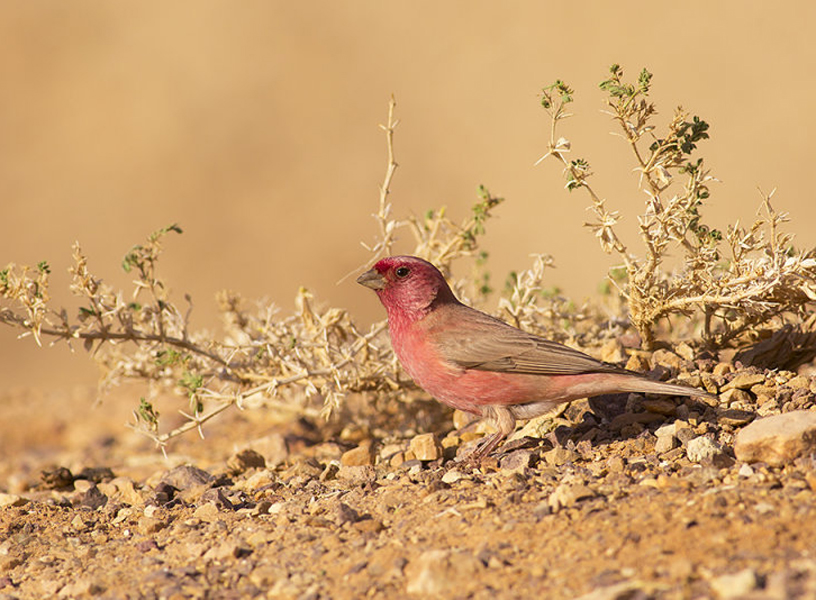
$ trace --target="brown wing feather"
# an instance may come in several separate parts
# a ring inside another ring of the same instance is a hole
[[[560,344],[525,332],[481,312],[459,304],[454,309],[455,314],[446,316],[445,323],[455,323],[455,328],[437,330],[435,338],[442,353],[445,358],[466,369],[545,375],[558,375],[603,372],[623,373],[627,371],[614,365],[597,360],[579,351]]]

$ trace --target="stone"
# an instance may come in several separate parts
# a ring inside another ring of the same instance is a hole
[[[161,479],[161,483],[167,484],[179,490],[183,490],[204,484],[208,484],[214,480],[214,476],[202,469],[191,465],[182,465],[172,469],[164,474]]]
[[[261,438],[256,439],[249,443],[247,447],[262,455],[267,467],[273,468],[285,462],[289,456],[289,448],[285,436],[280,433],[273,433]]]
[[[421,461],[432,461],[441,458],[442,454],[442,449],[440,444],[436,435],[432,433],[416,435],[410,442],[409,451],[413,453],[415,458]]]
[[[722,575],[711,580],[710,584],[717,597],[723,599],[742,598],[757,588],[758,580],[756,573],[753,569],[747,568],[732,574]]]
[[[594,497],[596,494],[592,489],[583,484],[560,484],[550,495],[548,499],[548,504],[554,513],[561,509],[570,507],[582,500]]]
[[[717,455],[722,453],[721,447],[709,437],[705,436],[699,436],[688,441],[686,448],[687,456],[691,462],[699,463],[706,459],[712,459]]]
[[[235,475],[241,474],[250,469],[262,469],[266,467],[266,463],[264,457],[256,451],[251,449],[245,449],[230,457],[226,463],[230,472]]]
[[[680,445],[678,440],[674,436],[670,435],[665,435],[657,438],[655,445],[655,452],[658,454],[662,454],[670,451]]]
[[[14,494],[0,493],[0,507],[17,507],[22,506],[28,503],[30,501],[28,499]]]
[[[358,446],[343,453],[340,460],[341,466],[353,467],[360,466],[368,466],[373,465],[372,443],[370,439],[362,441]]]
[[[741,403],[746,403],[751,401],[751,396],[749,392],[739,388],[729,388],[720,395],[720,399],[724,404]]]
[[[556,447],[546,452],[542,455],[547,464],[553,466],[559,466],[577,460],[579,457],[578,453],[563,447]]]
[[[463,479],[470,479],[470,477],[464,473],[456,469],[452,469],[445,472],[441,479],[442,483],[450,484],[455,483]]]
[[[460,586],[462,581],[472,580],[478,572],[485,567],[474,555],[466,551],[438,550],[428,550],[409,562],[405,568],[407,593],[427,597],[435,597],[446,596],[455,591],[461,592]]]
[[[733,364],[728,362],[719,362],[714,366],[713,371],[714,376],[723,376],[732,373],[734,370]]]
[[[500,467],[503,471],[523,473],[526,468],[531,466],[533,461],[533,452],[529,450],[517,450],[501,458],[500,463]]]
[[[816,411],[797,410],[790,412],[758,419],[745,427],[737,434],[734,449],[737,459],[748,463],[763,462],[773,466],[781,466],[791,462],[801,455],[816,451]]]
[[[673,416],[676,412],[676,402],[664,398],[647,398],[642,401],[642,407],[651,413],[654,413],[666,416]]]
[[[755,385],[765,383],[765,376],[762,374],[757,374],[743,373],[736,376],[722,387],[721,391],[724,392],[733,389],[750,389]]]
[[[610,340],[603,345],[600,352],[600,357],[602,361],[616,364],[625,360],[626,358],[622,344],[617,340]]]

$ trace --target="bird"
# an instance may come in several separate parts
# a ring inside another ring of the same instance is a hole
[[[515,430],[516,422],[541,415],[560,404],[581,398],[625,392],[716,398],[713,394],[683,385],[654,381],[641,374],[594,358],[580,351],[522,330],[459,301],[437,267],[423,259],[408,255],[384,257],[359,276],[356,282],[375,291],[387,313],[388,327],[392,347],[402,367],[418,386],[442,403],[485,419],[495,427],[496,432],[486,437],[467,459],[478,464]]]

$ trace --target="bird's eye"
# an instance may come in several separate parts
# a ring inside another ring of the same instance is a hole
[[[398,278],[404,278],[410,273],[410,269],[406,267],[403,266],[403,267],[396,268],[395,273]]]

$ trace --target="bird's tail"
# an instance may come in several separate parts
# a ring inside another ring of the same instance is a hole
[[[666,383],[652,380],[641,377],[629,377],[622,381],[623,391],[632,392],[687,396],[696,397],[702,397],[714,400],[718,400],[718,396],[696,388],[679,384]]]

